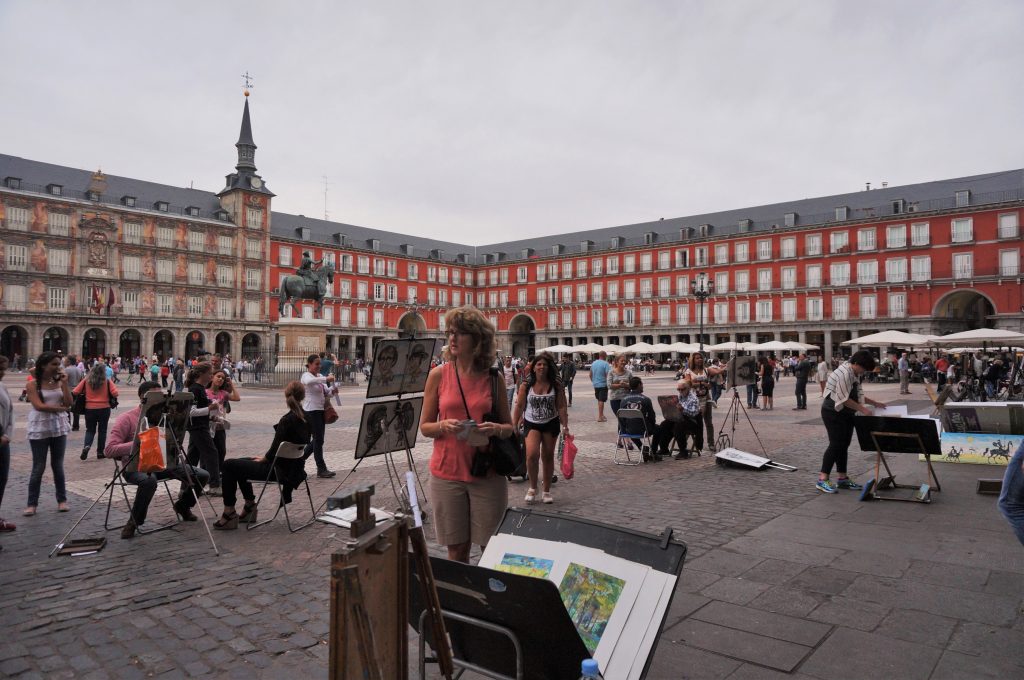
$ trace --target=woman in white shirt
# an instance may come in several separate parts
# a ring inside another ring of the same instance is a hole
[[[542,466],[543,491],[542,503],[552,503],[553,499],[550,493],[550,486],[554,471],[554,451],[560,432],[564,435],[569,434],[566,400],[558,375],[553,356],[544,351],[535,357],[529,368],[529,376],[519,385],[513,422],[524,427],[525,432],[527,468],[530,486],[524,501],[532,504],[536,499],[539,473]]]
[[[28,502],[23,515],[28,516],[35,515],[48,453],[53,473],[59,512],[68,511],[63,463],[67,437],[71,427],[67,415],[73,401],[66,374],[62,368],[59,356],[53,352],[43,352],[36,360],[33,376],[34,380],[28,385],[28,397],[32,407],[28,419],[28,437],[32,453],[32,468],[29,479]]]
[[[310,431],[310,440],[305,447],[304,460],[313,454],[317,467],[317,476],[321,478],[331,478],[337,474],[328,469],[323,454],[326,424],[324,418],[325,400],[338,391],[333,375],[323,376],[319,375],[321,360],[318,354],[310,354],[307,359],[306,370],[300,379],[305,389],[305,397],[302,406]]]

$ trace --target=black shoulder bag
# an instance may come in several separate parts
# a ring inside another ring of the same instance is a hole
[[[476,449],[471,466],[471,474],[476,477],[485,477],[492,466],[496,473],[503,476],[520,475],[525,468],[525,454],[517,436],[506,438],[494,436],[489,437],[489,443],[486,449]],[[492,392],[492,409],[482,417],[484,422],[500,423],[496,409],[498,376],[497,369],[491,368],[490,373]],[[461,396],[468,419],[472,419],[461,384],[457,367],[453,366]]]

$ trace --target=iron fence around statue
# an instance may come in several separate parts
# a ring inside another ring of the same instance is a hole
[[[282,388],[292,380],[298,380],[305,370],[306,360],[309,354],[322,353],[310,351],[297,355],[293,353],[282,353],[275,350],[263,350],[256,352],[250,352],[234,363],[232,378],[243,387]],[[324,350],[320,373],[325,375],[329,373],[333,375],[341,386],[357,386],[365,383],[369,368],[362,360],[348,354]]]

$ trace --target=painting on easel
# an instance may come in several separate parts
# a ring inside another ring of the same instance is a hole
[[[398,451],[415,446],[423,400],[422,396],[409,399],[399,399],[366,403],[363,407],[355,451],[356,459]]]
[[[426,339],[402,339],[381,341],[375,346],[374,360],[366,396],[371,398],[423,392],[431,366],[432,359],[439,354],[442,343],[441,339],[428,338]]]

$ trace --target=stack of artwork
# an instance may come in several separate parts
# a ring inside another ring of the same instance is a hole
[[[649,654],[655,642],[677,580],[675,575],[655,570],[648,566],[616,557],[600,550],[569,543],[550,541],[498,533],[488,544],[479,562],[480,566],[511,573],[550,580],[558,587],[562,601],[587,649],[599,663],[604,677],[630,679],[640,677]]]
[[[943,430],[941,437],[942,456],[933,460],[954,463],[996,464],[1005,465],[1024,441],[1024,402],[947,402],[941,409],[940,414]]]

